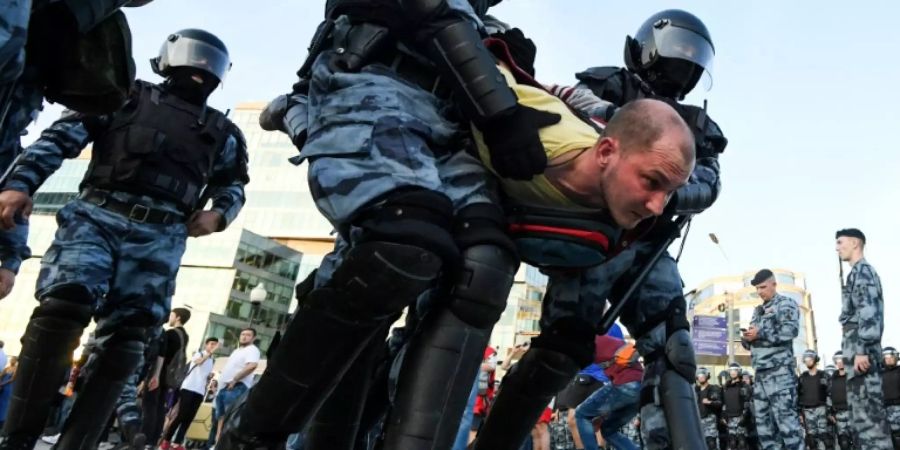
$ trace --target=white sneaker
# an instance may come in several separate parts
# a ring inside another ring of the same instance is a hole
[[[49,436],[42,436],[41,439],[45,443],[53,445],[57,444],[58,441],[60,437],[60,433],[55,434],[57,435]]]

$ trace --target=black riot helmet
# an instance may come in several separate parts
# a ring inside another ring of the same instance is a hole
[[[227,49],[222,41],[214,35],[206,31],[198,29],[184,29],[169,35],[161,47],[159,56],[150,60],[153,72],[168,78],[174,68],[182,67],[196,69],[214,76],[219,84],[232,66]]]
[[[627,36],[624,50],[626,67],[636,73],[653,88],[657,94],[679,100],[692,90],[701,78],[705,78],[706,89],[710,88],[712,83],[711,72],[715,51],[710,34],[703,22],[691,13],[682,10],[672,9],[656,13],[644,22],[633,37]]]

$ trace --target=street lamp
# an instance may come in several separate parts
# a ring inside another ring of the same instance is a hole
[[[255,316],[262,302],[266,299],[267,293],[263,283],[260,283],[252,289],[249,294],[249,297],[251,305],[251,312],[248,326],[252,327]]]
[[[734,333],[734,317],[733,313],[734,309],[734,294],[726,291],[725,294],[726,299],[725,308],[727,324],[726,332],[728,337],[727,340],[727,353],[728,363],[730,364],[735,362]],[[709,238],[719,249],[729,266],[729,270],[733,271],[731,267],[731,263],[719,239],[715,233],[709,233]]]

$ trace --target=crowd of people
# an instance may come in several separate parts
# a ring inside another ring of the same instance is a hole
[[[719,157],[729,142],[704,108],[682,103],[711,66],[715,51],[707,25],[688,11],[666,10],[650,16],[626,42],[624,66],[594,67],[578,74],[574,88],[537,81],[534,68],[537,46],[523,31],[487,14],[498,0],[330,0],[293,87],[267,104],[258,121],[261,129],[285,133],[300,153],[290,162],[306,165],[311,196],[336,233],[334,249],[296,290],[298,306],[258,380],[254,377],[260,358],[253,329],[244,329],[217,382],[210,438],[216,449],[445,450],[455,445],[480,450],[550,449],[551,423],[569,422],[575,448],[597,448],[602,440],[617,449],[699,449],[714,443],[720,405],[728,406],[725,426],[739,433],[748,392],[740,385],[719,399],[706,371],[697,369],[677,260],[667,250],[693,217],[712,206],[720,192]],[[241,129],[206,101],[232,67],[226,44],[207,30],[183,29],[168,36],[151,64],[162,83],[135,80],[128,27],[119,7],[145,5],[149,0],[7,2],[0,6],[0,148],[5,174],[0,183],[0,299],[10,292],[22,261],[31,255],[25,241],[33,194],[62,164],[92,144],[91,161],[76,197],[58,212],[56,237],[43,255],[35,293],[38,304],[26,326],[9,399],[0,450],[31,450],[51,420],[59,433],[48,438],[58,450],[94,450],[115,420],[125,448],[179,450],[206,389],[217,340],[211,336],[195,354],[184,328],[191,310],[170,306],[187,239],[226,230],[244,206],[249,156]],[[855,443],[867,449],[889,448],[879,367],[883,301],[877,275],[862,258],[865,236],[854,228],[836,234],[840,259],[851,264],[842,313],[848,402]],[[754,368],[753,416],[761,448],[799,449],[805,438],[800,426],[792,348],[799,316],[796,303],[776,293],[773,273],[763,269],[752,281],[763,301],[743,335]],[[488,346],[522,262],[539,268],[549,277],[537,336],[500,366],[508,371],[495,387],[496,351]],[[18,138],[45,98],[70,108],[25,149]],[[92,319],[97,325],[79,364],[71,368],[71,356]],[[812,408],[804,418],[814,439],[824,434]],[[635,341],[626,343],[612,326],[617,320]],[[640,438],[630,429],[634,418],[639,418]],[[390,328],[403,315],[403,327]]]

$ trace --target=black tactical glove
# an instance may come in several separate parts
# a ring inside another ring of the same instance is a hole
[[[288,107],[289,95],[280,95],[274,99],[264,108],[259,117],[259,124],[262,129],[268,131],[280,131],[285,132],[284,117]]]
[[[485,143],[488,147],[493,168],[501,177],[522,180],[529,180],[535,175],[543,173],[547,165],[547,157],[538,132],[542,128],[558,123],[562,119],[559,114],[545,112],[519,104],[512,113],[490,121],[480,127]]]

